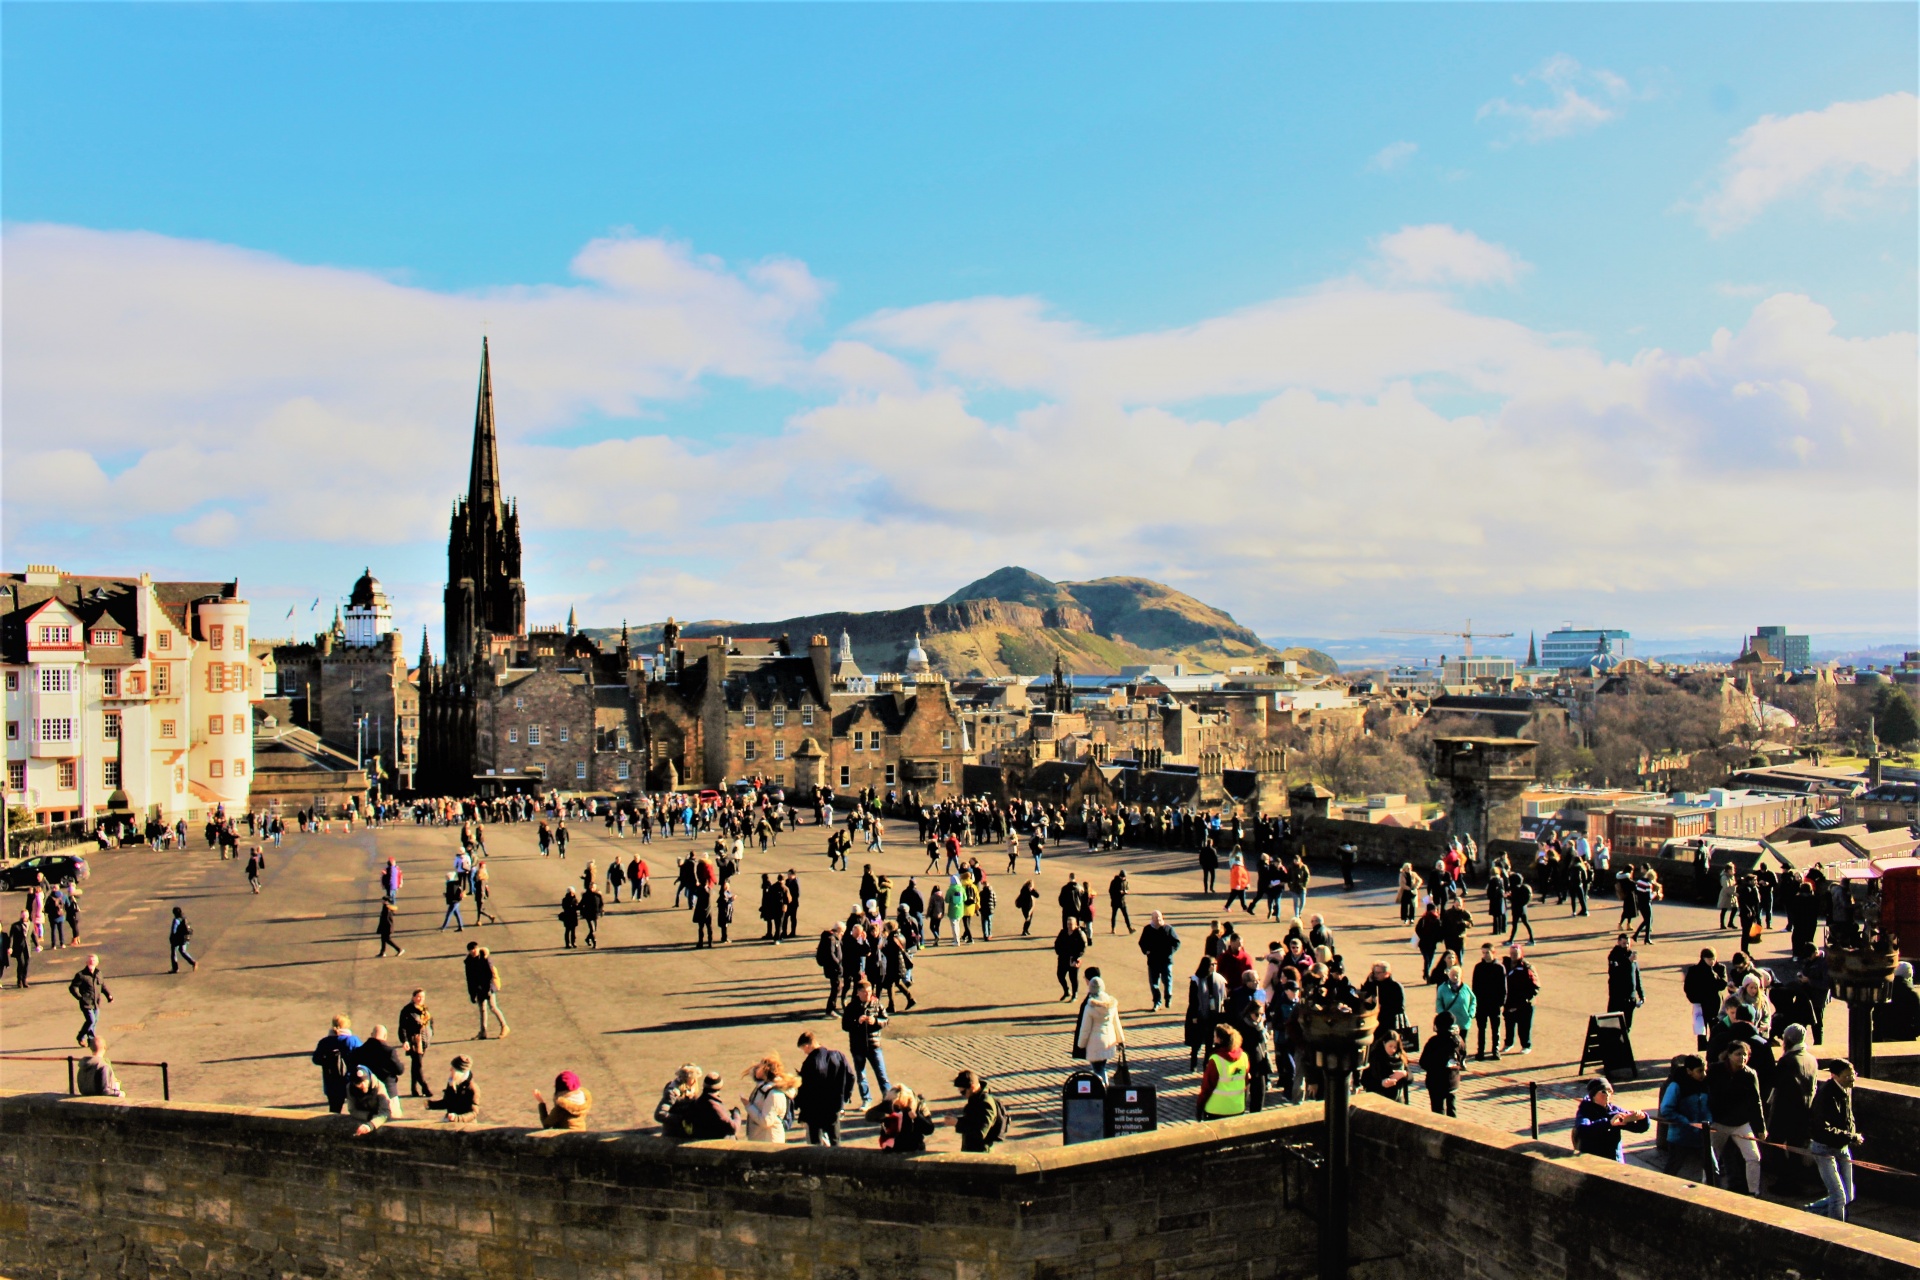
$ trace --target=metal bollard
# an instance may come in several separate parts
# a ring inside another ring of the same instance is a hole
[[[162,1074],[163,1094],[163,1101],[170,1102],[170,1079],[169,1064],[163,1061],[159,1066]],[[1537,1119],[1536,1121],[1536,1137],[1537,1135]]]
[[[77,1095],[76,1072],[75,1059],[73,1055],[67,1055],[66,1060],[68,1068],[68,1088],[69,1096]]]
[[[1530,1129],[1531,1137],[1535,1140],[1539,1140],[1538,1089],[1537,1082],[1528,1081],[1528,1089],[1530,1116]]]

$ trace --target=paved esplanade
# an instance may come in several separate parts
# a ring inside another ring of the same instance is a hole
[[[35,956],[32,990],[0,994],[6,1053],[70,1053],[80,1020],[65,983],[95,950],[117,999],[101,1019],[114,1058],[170,1060],[176,1098],[250,1105],[321,1107],[319,1076],[307,1058],[335,1012],[347,1012],[363,1037],[379,1022],[392,1028],[413,987],[426,987],[437,1024],[428,1077],[439,1089],[451,1054],[473,1055],[485,1121],[535,1124],[531,1089],[548,1090],[557,1070],[577,1070],[595,1095],[594,1128],[647,1126],[665,1080],[684,1061],[725,1072],[731,1097],[746,1089],[739,1076],[762,1051],[777,1050],[796,1067],[795,1036],[808,1025],[845,1047],[813,958],[818,932],[853,906],[864,862],[893,878],[895,896],[927,863],[910,822],[890,821],[887,854],[867,855],[857,841],[847,873],[826,871],[823,829],[807,825],[744,860],[732,944],[695,952],[689,914],[672,905],[674,864],[689,849],[710,850],[713,837],[612,840],[599,822],[575,821],[569,858],[541,858],[531,822],[486,827],[496,924],[453,931],[440,932],[442,886],[458,845],[458,827],[417,827],[409,820],[380,829],[291,836],[269,856],[262,894],[248,893],[243,864],[197,846],[184,853],[137,849],[91,854],[80,947]],[[1023,849],[1019,874],[1007,877],[1004,846],[974,848],[999,900],[994,943],[921,949],[916,966],[918,1010],[895,1017],[884,1040],[891,1076],[926,1093],[944,1118],[952,1113],[950,1079],[961,1064],[983,1069],[1018,1108],[1017,1136],[1057,1142],[1058,1086],[1070,1063],[1070,1006],[1059,1004],[1050,942],[1060,925],[1056,896],[1069,871],[1093,882],[1099,918],[1087,964],[1100,966],[1121,999],[1134,1068],[1161,1083],[1163,1122],[1189,1119],[1198,1077],[1187,1073],[1178,1012],[1219,898],[1203,899],[1193,855],[1144,848],[1093,855],[1071,838],[1047,854],[1032,938],[1022,938],[1013,899],[1032,867]],[[1574,1102],[1573,1074],[1589,1013],[1605,1010],[1605,954],[1614,936],[1619,904],[1601,897],[1584,920],[1547,900],[1532,907],[1539,944],[1528,952],[1542,974],[1533,1055],[1468,1066],[1460,1114],[1514,1133],[1526,1129],[1526,1080],[1541,1081],[1542,1133],[1566,1134]],[[1623,1090],[1623,1105],[1652,1107],[1667,1058],[1693,1047],[1678,971],[1708,944],[1729,955],[1734,934],[1714,931],[1714,910],[1667,902],[1656,909],[1657,945],[1640,949],[1649,1001],[1634,1025],[1645,1088]],[[1318,862],[1307,911],[1325,914],[1356,980],[1383,958],[1408,985],[1410,1015],[1430,1024],[1432,1003],[1384,868],[1362,868],[1359,889],[1343,892],[1330,861]],[[609,902],[597,950],[562,951],[557,903],[591,858],[602,875],[614,853],[648,861],[655,893],[643,906]],[[1131,936],[1108,934],[1107,881],[1123,865],[1130,873],[1135,928],[1159,908],[1178,926],[1184,944],[1175,961],[1175,1012],[1150,1015],[1144,961]],[[510,1038],[479,1041],[460,962],[469,939],[489,947],[502,972]],[[803,885],[799,937],[777,946],[760,941],[759,874],[797,868]],[[377,959],[378,869],[389,855],[406,869],[398,939],[406,955]],[[194,924],[198,973],[168,974],[166,925],[176,904]],[[14,1063],[3,1072],[8,1089],[63,1088],[63,1065]],[[1285,927],[1235,910],[1232,919],[1256,957]],[[120,1071],[131,1097],[158,1097],[157,1072]],[[1825,1034],[1829,1052],[1844,1051],[1845,1006],[1834,1001]],[[1469,969],[1488,933],[1476,899],[1478,928],[1469,940]],[[1771,935],[1762,962],[1785,956],[1784,935]],[[872,1143],[870,1126],[853,1124],[849,1141]],[[944,1125],[933,1146],[955,1145]]]

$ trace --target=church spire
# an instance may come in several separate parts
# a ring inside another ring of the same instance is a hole
[[[427,629],[423,624],[422,635],[422,643],[419,661],[419,669],[423,674],[431,670],[432,664],[432,657],[429,634]]]
[[[498,460],[498,449],[490,375],[490,363],[487,339],[483,336],[482,360],[480,370],[468,495],[470,508],[476,512],[489,508],[498,510],[501,500],[501,489]]]
[[[1535,639],[1535,633],[1530,630],[1529,643],[1525,667],[1532,668],[1538,665],[1537,649]]]
[[[576,631],[576,613],[574,607],[570,606],[569,612],[566,625],[566,634],[573,635]]]

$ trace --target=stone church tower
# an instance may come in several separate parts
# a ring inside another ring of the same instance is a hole
[[[516,505],[502,496],[488,349],[484,337],[468,491],[455,507],[451,522],[448,551],[448,582],[445,592],[445,661],[460,668],[473,663],[476,646],[490,636],[519,636],[525,633],[525,588],[521,576],[521,542]]]

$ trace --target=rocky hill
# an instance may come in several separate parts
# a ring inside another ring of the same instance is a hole
[[[1086,582],[1055,583],[1026,569],[1009,566],[969,584],[940,602],[881,612],[818,614],[766,622],[703,621],[684,625],[686,635],[788,636],[796,647],[817,632],[837,641],[843,629],[850,636],[857,662],[867,671],[901,671],[916,633],[936,669],[949,676],[1045,675],[1058,655],[1071,673],[1112,673],[1131,665],[1180,663],[1191,671],[1224,671],[1228,666],[1283,656],[1298,658],[1307,668],[1334,674],[1339,665],[1315,650],[1275,651],[1227,614],[1177,590],[1143,578],[1112,577]],[[645,647],[659,642],[660,623],[632,629],[632,643]],[[617,634],[605,629],[593,629],[597,640]]]

